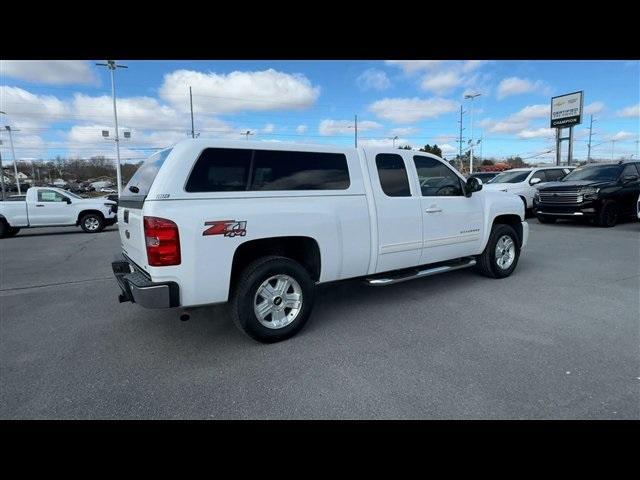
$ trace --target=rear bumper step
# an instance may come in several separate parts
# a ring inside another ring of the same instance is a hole
[[[137,303],[146,308],[171,308],[179,306],[179,288],[176,282],[153,282],[147,278],[144,274],[138,271],[126,259],[112,261],[112,269],[121,290],[118,298],[120,302],[130,302]]]
[[[466,258],[461,261],[453,262],[444,265],[434,266],[428,268],[418,269],[414,269],[407,271],[403,271],[399,272],[394,275],[385,274],[384,276],[371,277],[365,279],[365,283],[371,286],[385,286],[410,280],[470,267],[476,265],[476,260],[473,258]]]

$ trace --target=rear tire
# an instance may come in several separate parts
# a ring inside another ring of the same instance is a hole
[[[484,275],[491,278],[504,278],[510,275],[516,267],[520,256],[520,248],[517,235],[515,231],[511,226],[504,224],[494,224],[487,244],[482,254],[477,257],[477,270]]]
[[[89,233],[97,233],[103,230],[105,225],[104,219],[102,215],[95,213],[84,214],[80,220],[80,225],[84,232]]]
[[[263,343],[274,343],[291,337],[301,330],[310,316],[313,307],[315,292],[314,282],[305,268],[297,262],[285,257],[275,256],[268,256],[256,260],[247,266],[239,276],[230,303],[233,320],[238,328],[253,339]],[[261,306],[263,312],[268,312],[259,317]]]
[[[608,228],[615,226],[618,222],[620,214],[618,206],[615,201],[610,200],[603,203],[597,218],[597,225],[601,227]]]

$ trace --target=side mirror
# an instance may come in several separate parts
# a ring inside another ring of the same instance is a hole
[[[465,187],[466,196],[469,197],[471,196],[473,192],[477,192],[481,190],[482,190],[483,186],[482,180],[478,178],[474,177],[469,177],[466,182]]]
[[[534,178],[529,181],[530,185],[534,185],[539,183],[543,180],[540,178]]]
[[[71,204],[72,203],[71,200],[72,199],[70,199],[66,197],[65,196],[65,200],[64,200],[67,204]]]

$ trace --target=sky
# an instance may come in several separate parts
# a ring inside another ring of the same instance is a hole
[[[137,61],[118,60],[128,67],[115,70],[120,137],[125,130],[131,132],[131,139],[121,139],[121,160],[136,163],[150,154],[191,136],[189,85],[193,93],[194,129],[202,137],[244,140],[243,132],[250,131],[250,140],[342,145],[353,145],[355,114],[358,118],[358,145],[409,145],[416,149],[426,144],[439,144],[445,158],[454,158],[459,148],[460,105],[463,105],[463,143],[466,147],[473,136],[477,155],[499,159],[517,155],[532,163],[554,162],[554,131],[549,128],[550,97],[583,90],[585,113],[582,124],[575,127],[574,159],[586,159],[589,130],[589,116],[593,114],[592,158],[639,158],[638,143],[640,132],[640,61],[578,61],[386,60],[374,61]],[[114,142],[102,137],[102,130],[108,130],[113,139],[114,127],[110,72],[93,61],[30,61],[0,60],[0,125],[11,125],[17,159],[86,158],[97,155],[115,158]],[[5,166],[13,159],[7,131],[0,132],[0,150]],[[480,94],[473,102],[464,99],[465,94]]]

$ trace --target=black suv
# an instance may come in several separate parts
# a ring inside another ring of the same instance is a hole
[[[597,225],[605,227],[613,227],[620,218],[634,214],[638,197],[640,193],[640,162],[622,161],[616,164],[588,165],[577,169],[570,173],[560,181],[547,183],[539,187],[534,199],[534,212],[541,223],[553,223],[559,218],[585,218],[594,220]]]

